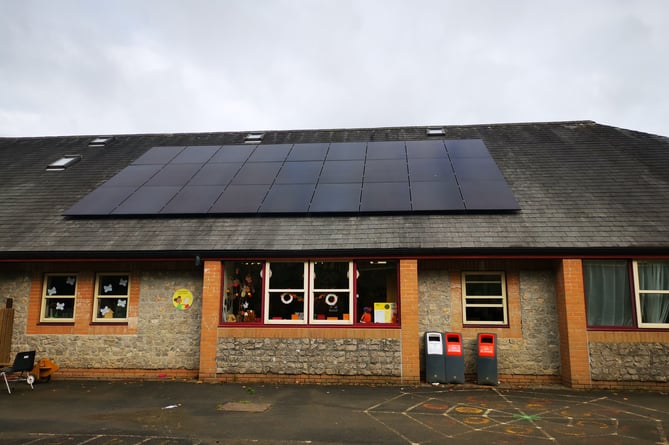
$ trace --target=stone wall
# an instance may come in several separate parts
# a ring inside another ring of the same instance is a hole
[[[400,341],[396,339],[373,339],[289,338],[218,338],[217,373],[230,374],[281,374],[390,376],[401,376],[401,352]]]
[[[555,274],[550,270],[530,270],[519,272],[521,320],[521,338],[506,337],[507,329],[492,329],[498,332],[498,370],[500,374],[509,374],[557,376],[560,372],[559,340],[555,292]],[[462,333],[465,358],[465,373],[476,374],[476,332],[491,332],[489,328],[463,328],[461,317],[454,317],[452,308],[454,298],[460,299],[461,295],[451,295],[450,271],[445,269],[441,270],[432,267],[419,270],[419,305],[421,345],[421,368],[424,373],[424,333],[428,331],[447,332],[451,331]]]
[[[29,274],[0,274],[0,295],[13,296],[16,313],[14,325],[13,351],[32,349],[37,350],[37,358],[50,357],[63,368],[167,369],[197,369],[199,365],[199,343],[202,283],[201,278],[202,270],[186,267],[181,270],[176,266],[165,265],[165,271],[157,267],[152,270],[136,270],[140,285],[137,328],[136,333],[118,335],[82,334],[26,334],[27,312],[29,301],[30,285]],[[194,297],[194,304],[190,309],[182,311],[175,309],[171,300],[174,290],[185,288],[191,291]]]
[[[654,342],[646,343],[607,343],[593,342],[589,344],[591,372],[592,381],[652,382],[658,382],[665,383],[669,382],[669,348],[667,344]]]

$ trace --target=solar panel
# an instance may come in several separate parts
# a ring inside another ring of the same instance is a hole
[[[466,140],[446,140],[445,142],[449,155],[451,159],[456,158],[482,157],[486,158],[490,157],[489,151],[481,139],[468,139]]]
[[[366,151],[367,143],[363,142],[355,142],[353,143],[341,143],[331,144],[326,157],[327,161],[342,160],[364,160],[366,156]]]
[[[334,184],[323,183],[319,183],[315,191],[309,210],[309,212],[315,213],[340,212],[358,212],[360,207],[360,202],[362,183],[356,183]]]
[[[450,182],[411,182],[411,190],[412,210],[417,211],[465,211],[465,206],[458,185],[454,180]]]
[[[326,160],[322,169],[319,180],[320,183],[358,183],[362,182],[365,164],[364,160],[340,161],[332,161]]]
[[[171,160],[171,163],[206,163],[220,148],[220,146],[190,146],[181,151],[178,155]]]
[[[323,161],[308,161],[306,162],[288,162],[284,163],[276,178],[276,183],[285,184],[316,183],[321,172]]]
[[[242,185],[245,184],[269,184],[273,183],[276,176],[280,169],[282,164],[278,162],[246,162],[241,168],[232,181],[232,184]]]
[[[188,185],[196,185],[200,186],[211,185],[226,185],[231,182],[231,181],[241,168],[242,163],[213,163],[211,162],[204,165],[191,179],[188,183]]]
[[[112,187],[121,186],[132,186],[139,187],[145,183],[159,171],[163,166],[159,164],[155,164],[153,165],[131,165],[127,167],[106,182],[104,186]]]
[[[179,192],[180,187],[176,186],[163,186],[157,187],[149,186],[145,186],[136,191],[122,203],[111,212],[115,215],[123,215],[136,214],[147,215],[158,214],[163,207],[167,204],[169,200]]]
[[[320,143],[318,144],[295,144],[287,157],[287,161],[321,161],[325,159],[327,154],[330,143]]]
[[[466,209],[471,211],[482,210],[488,211],[499,210],[509,211],[510,210],[520,210],[520,207],[513,194],[504,180],[468,180],[460,181],[460,186]]]
[[[363,183],[360,212],[388,212],[411,211],[411,206],[409,188],[408,183]]]
[[[258,210],[267,192],[268,187],[265,185],[229,185],[218,199],[212,206],[209,211],[210,215],[220,213],[224,214],[249,213],[256,213]]]
[[[406,155],[405,142],[401,141],[387,141],[383,142],[369,142],[367,145],[367,159],[406,159]]]
[[[285,160],[292,147],[292,144],[276,144],[274,145],[258,145],[256,148],[246,162],[281,162]]]
[[[160,212],[163,214],[203,214],[208,213],[209,209],[223,192],[225,188],[221,186],[186,186],[179,191]]]
[[[313,194],[314,188],[314,184],[295,184],[279,185],[275,184],[269,191],[262,204],[259,211],[262,213],[304,213],[308,210],[310,201]]]
[[[149,150],[139,158],[132,163],[134,164],[166,164],[181,152],[186,147],[180,146],[162,146],[158,147],[154,147]]]
[[[518,211],[519,205],[495,162],[482,140],[430,140],[419,141],[388,141],[300,144],[263,144],[153,147],[127,167],[68,209],[65,214],[69,216],[101,215],[210,214],[238,214],[410,212]]]
[[[437,182],[450,181],[455,182],[455,177],[450,160],[446,158],[428,159],[419,158],[417,159],[409,159],[408,165],[409,175],[412,183],[419,182],[430,182],[439,181]]]
[[[137,190],[137,187],[128,186],[122,187],[101,187],[95,190],[76,203],[65,212],[65,215],[107,215],[130,195]]]
[[[202,168],[202,164],[167,164],[157,173],[146,182],[146,186],[183,186]]]
[[[256,146],[250,145],[224,145],[213,155],[209,162],[218,163],[225,163],[229,162],[234,163],[241,163],[245,162],[254,150]]]
[[[409,160],[423,158],[447,158],[448,154],[443,140],[426,140],[422,141],[406,141],[407,156]]]
[[[406,159],[400,160],[391,159],[377,160],[367,160],[364,172],[364,182],[408,182],[408,172]]]

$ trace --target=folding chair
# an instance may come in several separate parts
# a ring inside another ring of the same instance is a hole
[[[12,366],[0,369],[0,373],[4,379],[9,394],[11,394],[11,390],[9,385],[9,381],[16,382],[24,381],[30,385],[31,389],[34,389],[33,384],[35,380],[35,376],[28,374],[33,370],[36,351],[26,351],[24,352],[19,352],[16,356]]]

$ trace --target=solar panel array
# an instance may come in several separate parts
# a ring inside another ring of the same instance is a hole
[[[166,146],[154,147],[65,212],[69,216],[138,215],[369,213],[418,212],[519,211],[517,202],[482,139],[342,143],[234,145],[212,146]]]

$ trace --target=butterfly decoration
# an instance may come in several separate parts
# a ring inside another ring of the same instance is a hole
[[[112,292],[113,288],[114,287],[110,284],[108,285],[103,286],[104,292],[107,293]]]
[[[112,310],[108,307],[106,306],[101,309],[100,310],[101,314],[103,317]]]
[[[69,277],[66,279],[66,283],[71,286],[75,284],[76,280],[76,278],[74,277]]]
[[[118,299],[117,304],[118,307],[126,307],[127,300],[123,299]]]
[[[55,286],[54,287],[47,289],[47,294],[50,296],[56,294],[57,290]]]
[[[128,281],[127,279],[121,278],[119,281],[119,285],[123,287],[127,287]]]
[[[56,304],[56,310],[63,311],[65,306],[65,304],[63,301],[62,303],[58,302]]]

